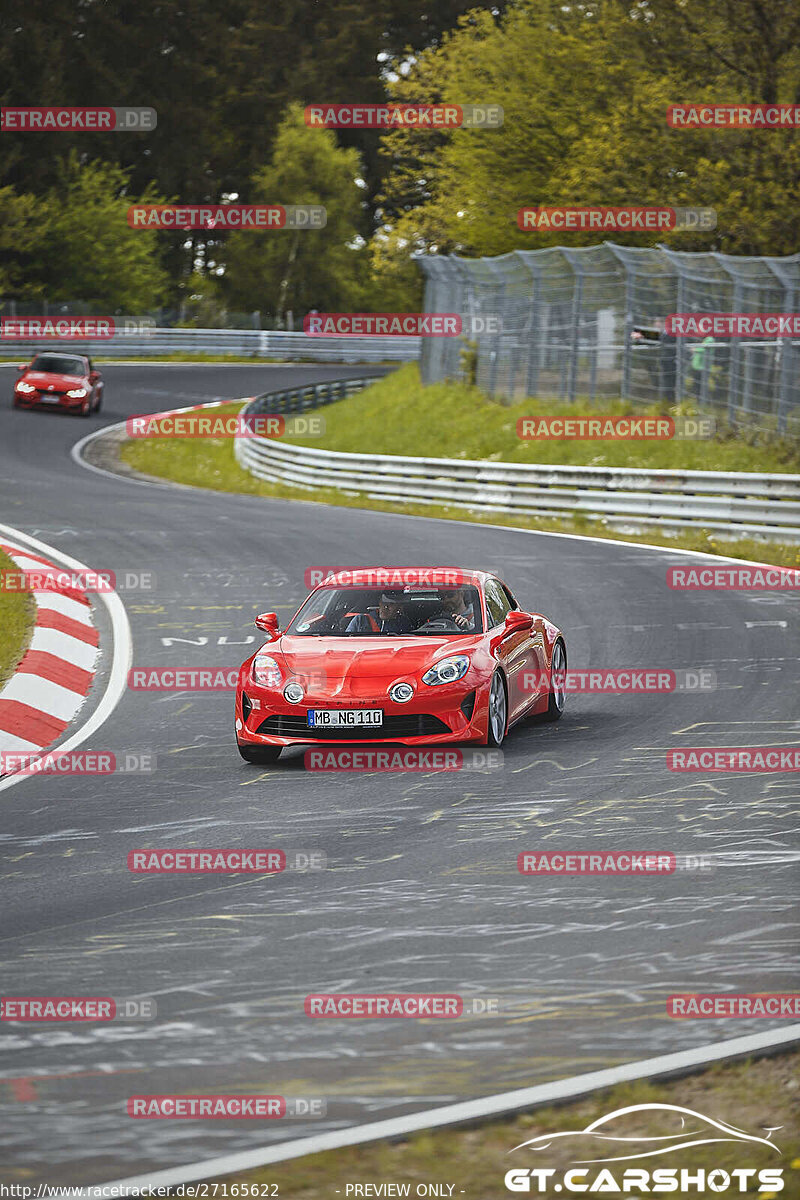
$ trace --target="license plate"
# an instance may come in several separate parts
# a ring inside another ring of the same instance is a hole
[[[60,396],[52,394],[44,393],[40,393],[40,400],[45,403],[60,403]]]
[[[383,720],[383,711],[374,709],[350,709],[346,710],[308,710],[307,715],[308,728],[337,728],[348,727],[357,728],[382,726]]]

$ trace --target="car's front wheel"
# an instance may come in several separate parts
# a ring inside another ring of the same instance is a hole
[[[545,720],[554,721],[559,719],[563,712],[566,700],[566,682],[567,668],[566,651],[564,643],[559,639],[554,645],[551,664],[549,699]]]
[[[491,682],[489,695],[486,745],[493,747],[498,747],[502,745],[506,733],[508,714],[507,699],[504,681],[500,671],[496,671]]]
[[[86,418],[90,417],[91,411],[91,401],[88,396],[84,401],[80,408],[79,412],[81,417]]]
[[[281,751],[281,747],[244,745],[237,741],[237,747],[242,758],[249,763],[261,765],[267,765],[277,761]]]

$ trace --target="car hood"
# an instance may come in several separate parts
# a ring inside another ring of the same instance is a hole
[[[22,374],[21,379],[39,389],[51,386],[56,390],[69,390],[81,385],[86,386],[88,382],[86,376],[65,375],[46,372],[30,371]]]
[[[403,638],[383,637],[299,637],[284,636],[264,648],[264,652],[280,659],[288,674],[322,681],[325,689],[333,695],[356,682],[362,685],[371,681],[387,684],[401,678],[418,676],[441,658],[471,651],[480,643],[480,636]]]

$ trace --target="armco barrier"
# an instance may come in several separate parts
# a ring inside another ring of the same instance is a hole
[[[477,511],[536,514],[555,518],[579,515],[600,519],[615,529],[658,525],[669,528],[702,528],[728,534],[757,534],[777,541],[800,542],[800,477],[792,475],[576,466],[501,463],[490,461],[361,454],[322,450],[268,439],[236,439],[234,450],[239,464],[256,477],[308,489],[331,488],[381,499],[422,504],[450,504]],[[359,390],[369,379],[318,385],[291,393],[306,410]],[[261,395],[245,407],[244,412],[281,412],[302,410],[286,407],[288,392]]]
[[[29,360],[34,354],[54,350],[86,353],[97,358],[160,358],[175,353],[272,358],[289,361],[302,360],[328,362],[404,362],[419,359],[421,341],[419,337],[386,336],[382,337],[311,337],[302,332],[284,332],[268,330],[186,329],[157,329],[133,335],[119,334],[104,340],[82,339],[78,341],[59,340],[37,341],[11,340],[0,342],[0,356],[5,359]]]

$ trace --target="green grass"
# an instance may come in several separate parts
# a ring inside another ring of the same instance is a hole
[[[293,438],[294,443],[329,449],[451,457],[481,457],[481,448],[492,445],[492,452],[482,457],[515,461],[580,462],[607,465],[692,466],[701,469],[800,471],[800,450],[792,443],[725,439],[712,442],[651,443],[519,442],[514,432],[517,416],[534,412],[534,401],[509,409],[487,400],[480,392],[447,383],[420,389],[414,367],[404,368],[350,398],[320,410],[327,424],[323,438]],[[185,484],[219,490],[290,499],[309,499],[336,505],[557,532],[572,533],[657,544],[800,568],[800,546],[768,543],[756,538],[727,539],[700,529],[671,534],[654,527],[641,534],[620,533],[599,521],[577,516],[568,521],[505,513],[480,513],[453,505],[400,504],[326,489],[307,490],[258,480],[237,466],[231,439],[151,439],[126,442],[121,451],[124,461],[141,472]],[[240,410],[236,403],[213,410],[220,417]],[[556,412],[556,406],[536,401],[538,411]],[[651,462],[649,454],[674,456],[667,461]],[[623,411],[622,403],[602,410]],[[601,410],[579,406],[580,411],[596,413]],[[690,463],[684,460],[684,453],[695,455]],[[462,438],[473,438],[465,448]]]
[[[572,440],[522,441],[516,434],[517,418],[530,415],[596,416],[600,414],[691,415],[696,410],[655,405],[643,408],[621,401],[594,404],[530,399],[508,406],[487,398],[479,389],[450,381],[422,387],[416,364],[409,364],[346,400],[325,408],[326,432],[324,439],[292,439],[296,442],[333,450],[530,463],[770,472],[800,472],[800,442],[771,435],[740,436],[727,429],[713,439],[694,440],[601,442]]]
[[[401,1141],[372,1143],[313,1155],[223,1178],[228,1186],[234,1183],[277,1184],[277,1194],[287,1200],[345,1200],[347,1183],[409,1184],[412,1198],[419,1183],[454,1183],[453,1196],[494,1200],[513,1195],[504,1187],[504,1174],[512,1167],[542,1166],[563,1170],[574,1164],[571,1160],[590,1156],[569,1149],[570,1140],[556,1141],[535,1156],[522,1150],[510,1155],[512,1147],[545,1133],[584,1128],[591,1121],[629,1104],[666,1103],[687,1107],[759,1137],[765,1137],[764,1127],[782,1127],[770,1136],[780,1151],[723,1143],[669,1154],[654,1164],[652,1160],[611,1164],[614,1177],[620,1177],[625,1167],[705,1169],[784,1168],[784,1191],[758,1191],[758,1182],[748,1178],[748,1190],[739,1192],[737,1179],[732,1175],[727,1195],[791,1198],[800,1196],[800,1158],[798,1154],[800,1119],[797,1085],[800,1053],[773,1058],[714,1067],[700,1074],[662,1084],[638,1083],[622,1085],[568,1105],[542,1109],[512,1119],[486,1123],[476,1128],[423,1132]],[[636,1119],[636,1131],[653,1137],[664,1133],[663,1118],[643,1114]],[[590,1181],[602,1167],[588,1167]],[[529,1197],[539,1195],[534,1181]],[[313,1121],[303,1133],[313,1135]]]
[[[35,602],[31,593],[0,590],[0,688],[9,679],[18,665],[30,641],[35,621]],[[14,562],[0,551],[0,571],[19,571]]]

